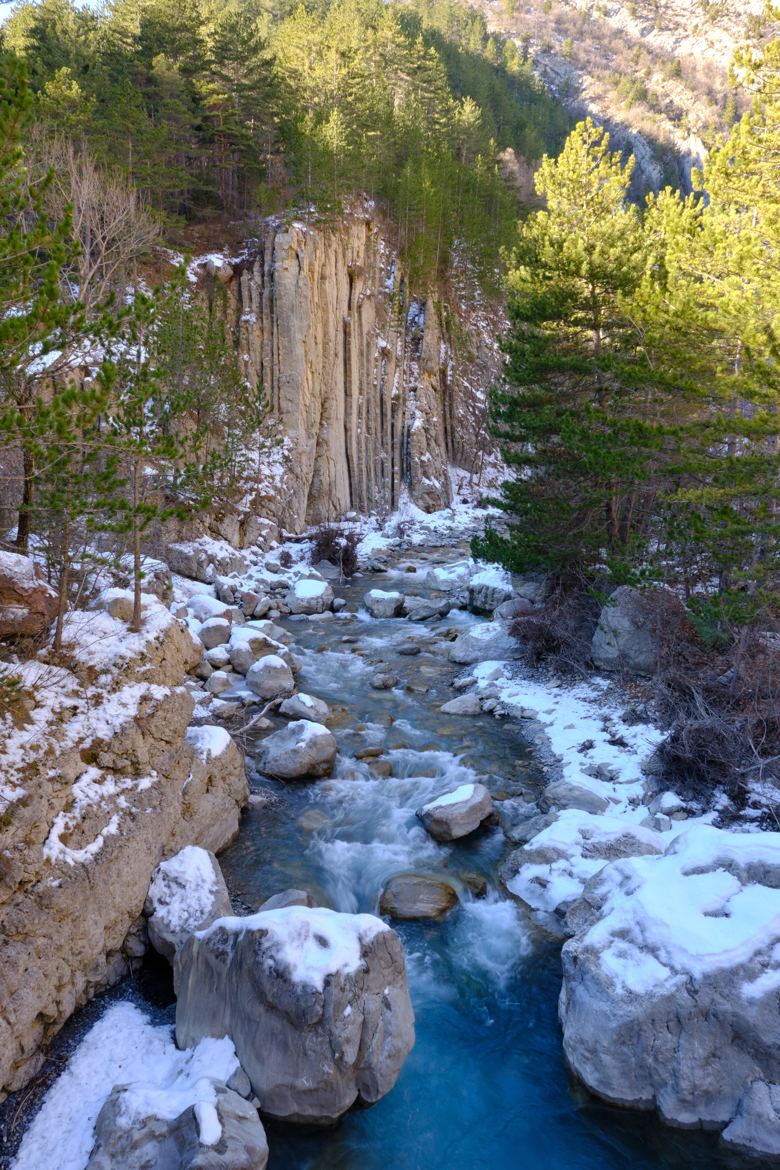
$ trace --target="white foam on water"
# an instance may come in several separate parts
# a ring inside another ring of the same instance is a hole
[[[448,943],[453,964],[478,977],[481,975],[491,982],[500,985],[517,973],[518,965],[533,950],[529,928],[516,904],[491,892],[486,898],[463,901],[459,910],[453,917]]]

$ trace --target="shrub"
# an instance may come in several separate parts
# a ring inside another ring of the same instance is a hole
[[[339,526],[323,525],[314,533],[314,544],[312,554],[312,562],[326,561],[338,567],[343,577],[352,576],[358,568],[357,547],[358,539],[355,533],[346,531]]]

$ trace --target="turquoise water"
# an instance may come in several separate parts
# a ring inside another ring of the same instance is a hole
[[[460,890],[461,904],[442,924],[401,924],[417,1021],[417,1041],[394,1090],[370,1110],[351,1112],[335,1130],[310,1134],[270,1128],[271,1170],[659,1170],[732,1170],[742,1162],[720,1151],[715,1135],[669,1130],[653,1116],[619,1110],[598,1102],[569,1077],[563,1061],[557,1015],[559,947],[535,930],[497,888],[496,870],[505,849],[500,829],[487,829],[455,847],[437,845],[421,828],[414,811],[427,800],[477,775],[499,796],[538,793],[542,781],[516,726],[487,717],[444,717],[437,705],[454,694],[449,684],[459,671],[446,660],[446,646],[432,638],[438,628],[397,621],[372,622],[363,615],[346,622],[288,623],[305,655],[300,685],[333,705],[340,754],[334,779],[310,784],[279,785],[254,776],[253,788],[269,793],[272,804],[249,813],[239,839],[220,859],[232,889],[250,910],[271,893],[301,885],[338,910],[375,911],[382,884],[393,874],[409,869],[443,876]],[[373,692],[368,682],[378,663],[400,675],[398,689]],[[374,578],[340,590],[354,611],[365,588],[391,586]],[[355,758],[375,748],[392,766],[392,776],[375,775],[370,760]],[[424,639],[424,650],[415,657],[400,656],[397,649],[411,638]],[[488,896],[476,899],[470,891],[476,874],[488,878]],[[455,613],[438,626],[455,630],[474,618]]]

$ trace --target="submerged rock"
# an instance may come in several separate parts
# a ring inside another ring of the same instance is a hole
[[[304,719],[300,719],[291,722],[284,728],[270,735],[263,741],[259,759],[259,768],[267,775],[283,779],[318,778],[332,773],[337,753],[337,743],[331,732],[320,723]]]
[[[374,916],[342,914],[320,908],[291,907],[264,911],[250,917],[220,919],[201,935],[192,936],[177,955],[175,966],[177,1043],[187,1048],[205,1036],[229,1036],[265,1115],[293,1123],[332,1124],[355,1103],[373,1104],[392,1088],[414,1040],[414,1025],[402,946],[395,932]]]
[[[438,841],[447,842],[461,838],[475,831],[493,813],[493,802],[489,791],[484,785],[477,783],[462,785],[457,789],[438,798],[422,807],[417,813],[427,831]]]
[[[457,891],[447,882],[430,876],[411,873],[394,875],[386,884],[381,894],[379,905],[380,913],[399,920],[436,919],[442,918],[458,904]]]
[[[158,952],[172,962],[176,950],[191,932],[204,929],[216,919],[231,912],[230,897],[216,856],[208,850],[195,846],[187,846],[172,857],[160,863],[154,871],[144,909],[146,915],[150,942]]]

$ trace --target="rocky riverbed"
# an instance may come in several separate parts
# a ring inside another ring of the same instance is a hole
[[[660,1126],[652,1114],[625,1113],[606,1101],[658,1110],[671,1122],[715,1127],[741,1149],[771,1144],[773,1123],[775,918],[774,833],[726,833],[643,771],[660,733],[630,718],[613,687],[597,678],[575,687],[524,672],[501,612],[518,585],[469,563],[465,548],[430,530],[420,544],[371,538],[363,543],[361,576],[343,583],[325,565],[311,571],[305,542],[227,566],[210,582],[178,578],[174,607],[205,646],[191,682],[196,724],[225,724],[245,748],[251,792],[238,837],[218,859],[233,900],[217,953],[261,926],[267,900],[293,888],[318,911],[274,909],[283,938],[310,913],[389,921],[404,947],[418,1036],[394,1089],[369,1111],[348,1112],[337,1129],[315,1135],[278,1129],[274,1119],[300,1111],[289,1093],[273,1106],[274,1087],[249,1074],[267,1124],[272,1169],[515,1166],[520,1147],[533,1167],[731,1167],[734,1158],[712,1134],[683,1133]],[[141,1063],[185,1077],[163,1022],[138,1019],[121,1003],[107,1011],[70,1061],[82,1099],[81,1145],[57,1147],[57,1170],[84,1170],[100,1109],[99,1141],[111,1149],[109,1091]],[[151,914],[149,938],[176,953],[181,1042],[195,1055],[208,1033],[199,1022],[216,1012],[180,995],[189,971],[209,971],[205,985],[224,1004],[246,1001],[231,970],[252,972],[237,951],[221,976],[198,942],[156,940]],[[29,1127],[15,1164],[17,1170],[47,1170],[52,1133],[75,1090],[65,1074]],[[565,939],[561,1011],[565,1055],[580,1078],[602,1097],[601,1103],[567,1080],[556,1016],[560,941]],[[247,1028],[223,1009],[216,1032],[232,1035],[245,1074],[253,1058],[238,1051]],[[653,1041],[659,1011],[675,1022],[663,1047]]]

